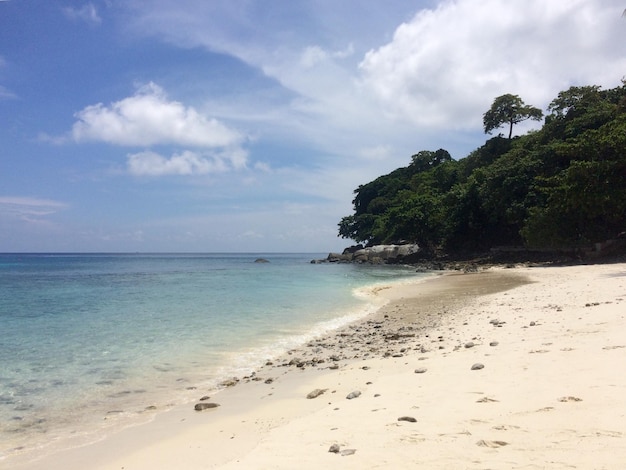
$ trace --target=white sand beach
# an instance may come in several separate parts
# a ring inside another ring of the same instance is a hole
[[[456,469],[620,469],[626,460],[626,263],[556,267],[493,268],[479,273],[442,275],[428,281],[379,290],[390,302],[374,315],[317,340],[264,368],[252,376],[197,403],[216,403],[220,406],[195,412],[193,404],[156,415],[155,421],[123,430],[96,443],[24,462],[0,462],[2,468],[64,470],[252,469],[387,468]],[[317,389],[316,398],[306,396]]]

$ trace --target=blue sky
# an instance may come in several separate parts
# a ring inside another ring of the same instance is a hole
[[[0,0],[0,251],[323,251],[338,251],[351,242],[337,237],[337,222],[351,213],[354,188],[409,162],[411,156],[421,150],[446,149],[457,159],[484,143],[482,116],[497,95],[513,93],[543,110],[558,93],[572,85],[617,86],[626,74],[626,23],[623,0],[385,0],[91,0]]]

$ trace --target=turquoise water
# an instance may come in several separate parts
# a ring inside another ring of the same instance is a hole
[[[257,366],[316,335],[355,319],[376,307],[364,287],[417,275],[410,268],[343,264],[311,264],[309,260],[325,256],[320,254],[0,254],[0,458],[70,439],[90,439],[109,428],[149,418],[150,414],[167,407],[193,400],[225,378],[249,373]],[[254,263],[260,256],[270,263]]]

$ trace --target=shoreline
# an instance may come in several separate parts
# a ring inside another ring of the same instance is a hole
[[[199,403],[218,403],[220,407],[199,412],[186,405],[159,415],[150,423],[126,429],[92,445],[64,451],[41,460],[12,466],[17,469],[44,468],[52,469],[281,468],[328,466],[346,468],[406,467],[439,468],[478,468],[527,463],[527,469],[547,458],[548,468],[562,468],[557,462],[583,465],[593,455],[578,455],[575,444],[586,438],[585,453],[600,445],[611,448],[613,463],[626,456],[623,396],[626,380],[609,366],[626,358],[625,322],[619,305],[626,291],[626,264],[564,267],[493,269],[473,274],[449,273],[423,283],[398,285],[378,292],[390,302],[370,316],[313,340],[270,365],[260,368],[255,374]],[[593,413],[594,423],[601,414],[603,423],[588,430],[587,413]],[[470,370],[473,363],[484,363],[483,370]],[[346,400],[351,392],[361,392],[357,398]],[[581,422],[570,422],[573,410]],[[618,468],[609,463],[592,468]],[[338,455],[327,450],[337,444]],[[318,389],[316,398],[306,397]]]

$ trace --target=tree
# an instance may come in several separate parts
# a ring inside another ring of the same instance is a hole
[[[539,120],[544,116],[540,109],[525,104],[518,95],[506,94],[495,98],[495,99],[489,111],[484,114],[483,119],[485,133],[490,133],[494,130],[506,124],[509,124],[509,140],[512,136],[513,125],[528,119]]]

